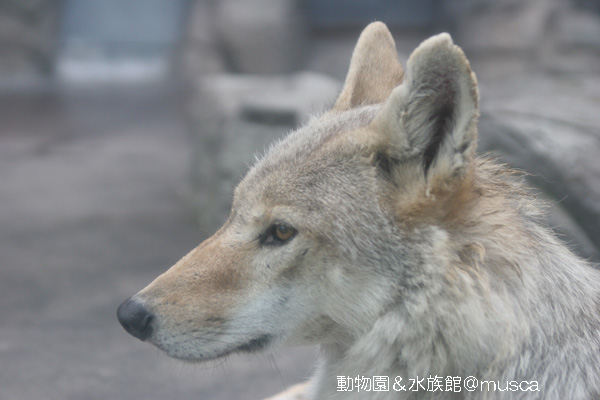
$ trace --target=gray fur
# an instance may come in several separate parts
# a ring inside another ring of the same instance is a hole
[[[353,57],[352,74],[336,107],[272,146],[236,188],[231,218],[221,230],[135,297],[155,314],[156,328],[150,341],[174,356],[199,361],[249,349],[260,338],[269,338],[270,349],[280,344],[321,343],[321,359],[313,380],[294,398],[317,399],[387,399],[430,398],[593,399],[600,394],[599,272],[572,254],[544,224],[540,206],[511,171],[491,160],[475,157],[478,85],[462,52],[446,34],[427,40],[412,54],[404,80],[395,88],[382,88],[381,82],[396,82],[402,74],[399,66],[391,76],[378,79],[377,91],[385,90],[386,102],[371,105],[382,93],[367,93],[371,70],[368,51],[390,35],[384,25],[376,22],[365,30]],[[396,392],[390,389],[397,375],[407,379],[434,375],[498,381],[537,381],[539,392],[464,391],[460,393]],[[338,392],[337,376],[390,376],[389,392]],[[274,222],[284,222],[298,231],[295,237],[281,246],[263,246],[258,239]],[[437,124],[441,102],[451,110],[451,117]],[[435,129],[440,143],[431,145]],[[361,106],[358,91],[368,100]],[[428,150],[433,154],[429,163],[424,159]]]

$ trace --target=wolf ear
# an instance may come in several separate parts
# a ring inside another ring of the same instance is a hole
[[[404,159],[417,157],[420,161],[428,182],[428,187],[440,178],[446,183],[450,177],[463,176],[474,155],[477,137],[476,124],[478,116],[478,95],[476,79],[462,50],[453,44],[450,35],[443,33],[425,40],[409,57],[404,82],[394,90],[380,112],[372,123],[373,128],[383,137],[385,153],[393,159]]]
[[[403,71],[398,59],[394,40],[386,25],[381,22],[373,22],[364,29],[360,36],[353,52],[348,73],[341,93],[335,103],[333,111],[345,111],[363,105],[381,103],[387,99],[393,89],[402,81]]]

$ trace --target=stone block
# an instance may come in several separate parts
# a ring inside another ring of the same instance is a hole
[[[332,104],[341,88],[340,82],[320,74],[304,72],[295,74],[271,77],[227,74],[208,75],[200,79],[189,110],[192,146],[192,180],[190,198],[197,213],[201,226],[208,231],[216,231],[225,220],[228,214],[234,187],[253,163],[256,155],[263,153],[269,144],[304,122],[314,113],[318,113],[325,105]]]

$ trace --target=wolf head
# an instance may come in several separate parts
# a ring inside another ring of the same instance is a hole
[[[282,343],[330,343],[353,339],[369,328],[380,315],[392,307],[427,307],[408,293],[437,290],[430,275],[443,274],[450,234],[446,226],[459,217],[462,208],[468,206],[469,196],[463,188],[472,179],[478,110],[477,82],[464,55],[447,34],[436,35],[422,43],[409,58],[405,72],[398,62],[394,41],[383,23],[373,23],[363,31],[355,48],[344,87],[332,109],[272,146],[236,187],[231,213],[224,227],[120,307],[118,313],[122,325],[137,338],[149,341],[174,357],[191,360],[211,360],[233,352],[262,350]]]

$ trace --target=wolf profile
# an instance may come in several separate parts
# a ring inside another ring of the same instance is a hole
[[[118,308],[120,322],[130,334],[153,344],[175,358],[197,361],[211,360],[236,352],[268,351],[282,345],[320,344],[320,361],[313,379],[276,398],[317,399],[499,398],[590,399],[600,397],[600,275],[594,268],[572,254],[544,224],[542,208],[510,170],[490,159],[476,156],[478,105],[478,85],[465,56],[446,33],[425,40],[410,56],[405,72],[398,62],[394,41],[385,25],[376,21],[363,31],[354,50],[345,84],[333,108],[275,144],[258,160],[235,190],[231,214],[223,227],[153,282]],[[431,390],[424,385],[415,392],[394,384],[427,377],[463,379],[457,391]],[[340,387],[340,377],[387,377],[388,390],[348,390]],[[468,377],[480,382],[475,388],[463,385]]]

